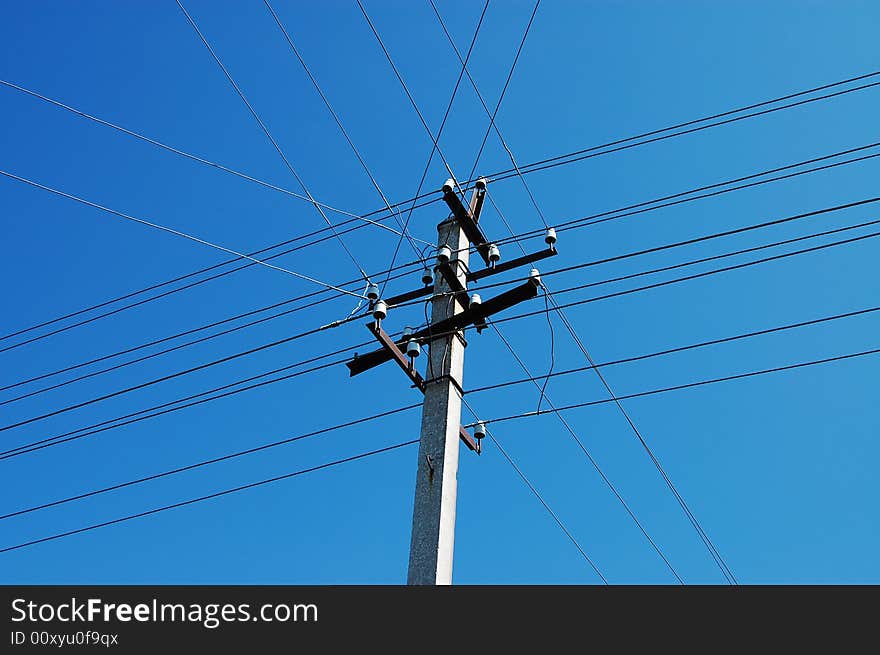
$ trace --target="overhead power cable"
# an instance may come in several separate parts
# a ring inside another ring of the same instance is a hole
[[[548,311],[558,311],[563,308],[630,294],[733,270],[737,270],[750,266],[857,242],[880,236],[880,231],[807,248],[779,254],[742,263],[671,279],[643,286],[576,301],[563,305],[556,305]],[[869,222],[825,231],[817,234],[807,235],[790,239],[690,261],[601,281],[588,283],[558,290],[556,294],[565,294],[602,284],[619,281],[737,255],[786,244],[837,233],[879,223],[880,218]],[[283,343],[322,330],[318,329],[296,335],[280,342],[274,342],[240,353],[181,372],[81,403],[11,425],[0,427],[1,431],[39,420],[89,404],[134,390],[221,362]],[[494,324],[547,313],[548,309],[544,309],[496,319]]]
[[[487,141],[502,103],[507,91],[526,41],[531,29],[536,15],[540,5],[541,0],[537,0],[532,11],[510,67],[505,81],[495,107],[490,117],[490,121],[482,140],[469,175],[469,180],[473,179]]]
[[[390,446],[362,453],[289,473],[226,489],[210,494],[163,506],[137,513],[67,531],[1,548],[0,553],[8,552],[63,538],[136,519],[154,515],[166,511],[198,503],[299,476],[380,454],[389,452],[418,443],[418,440],[411,440]]]
[[[455,179],[455,176],[450,166],[448,161],[438,143],[438,138],[434,135],[405,82],[391,56],[381,36],[367,13],[365,8],[360,0],[356,0],[357,4],[369,27],[381,48],[391,68],[402,87],[407,97],[415,110],[422,125],[430,137],[439,156],[451,178]]]
[[[336,327],[360,318],[360,316],[353,316],[342,321],[338,321],[333,324],[310,329],[281,339],[220,358],[169,374],[129,387],[106,394],[37,416],[0,427],[0,431],[5,431],[100,402],[198,371],[202,370],[287,343],[321,332],[331,327]]]
[[[268,0],[263,1],[276,24],[282,33],[290,48],[311,82],[337,126],[383,202],[389,213],[394,218],[401,230],[401,239],[406,238],[418,259],[420,252],[413,239],[407,232],[407,226],[400,220],[399,211],[392,208],[387,198],[369,167],[343,125],[341,120],[293,41],[288,31],[284,26],[274,9]]]
[[[859,358],[880,353],[880,347],[851,353],[748,372],[721,377],[701,380],[672,386],[631,393],[617,396],[617,400],[623,400],[643,397],[737,380],[831,363]],[[547,414],[553,410],[542,409],[490,419],[483,419],[484,424],[497,423]],[[557,411],[564,412],[614,402],[611,397],[558,407]],[[474,427],[473,423],[465,427]]]
[[[487,11],[489,6],[489,0],[486,0],[479,18],[465,58],[461,63],[461,68],[436,135],[436,137],[428,130],[429,137],[432,141],[432,146],[418,185],[415,195],[404,222],[404,227],[408,226],[416,205],[416,199],[420,195],[430,169],[434,154],[438,149],[438,144],[452,109],[462,78],[462,74],[466,72],[466,65],[472,53]],[[389,271],[394,268],[402,241],[399,238],[392,255]],[[382,294],[383,294],[390,278],[386,277],[382,286]],[[417,112],[419,111],[413,99],[410,98]],[[398,76],[403,85],[402,77]]]
[[[558,310],[560,318],[608,394],[634,434],[665,483],[708,551],[711,557],[728,583],[736,585],[738,581],[724,558],[668,474],[660,461],[623,405],[618,398],[602,372],[595,364],[594,360],[563,310]],[[556,306],[558,301],[550,294],[551,302]]]
[[[503,447],[496,437],[487,429],[487,436],[514,470],[519,477],[548,513],[564,534],[575,547],[583,558],[604,584],[608,584],[607,579],[558,515],[550,506],[538,490]],[[465,397],[461,399],[475,419],[479,418]]]
[[[544,272],[544,276],[549,276],[665,250],[772,226],[830,212],[846,209],[876,202],[879,198],[870,198],[863,200],[765,222],[701,236],[681,241],[574,265]],[[0,392],[5,390],[99,362],[116,356],[125,354],[183,336],[278,307],[323,293],[325,291],[315,291],[215,322],[160,339],[151,341],[107,355],[76,364],[0,387]],[[292,311],[284,311],[238,328],[219,332],[206,338],[207,339],[292,313]],[[72,379],[59,385],[53,385],[46,390],[121,367],[116,366],[91,374]],[[179,348],[175,347],[154,354],[147,357],[130,360],[132,364]],[[481,289],[488,289],[508,284],[507,282],[481,285]],[[507,221],[499,207],[498,214],[506,225]],[[354,284],[358,280],[351,280],[339,286]],[[315,302],[302,306],[306,308],[319,303]],[[404,277],[407,273],[402,273],[391,278]],[[188,344],[201,343],[202,340],[194,340]],[[327,301],[335,299],[328,296]],[[397,306],[406,306],[406,302]]]
[[[160,148],[169,152],[211,167],[265,187],[305,201],[309,201],[308,197],[258,178],[254,176],[197,155],[185,151],[93,115],[32,90],[0,78],[0,85],[7,87],[84,118]],[[355,218],[361,218],[356,214],[325,203],[316,201],[324,208],[338,214]]]
[[[553,412],[586,457],[605,485],[612,493],[627,513],[632,521],[654,550],[679,584],[684,584],[684,581],[671,563],[666,555],[653,538],[614,484],[608,477],[577,434],[549,397],[544,393],[543,398],[549,406],[550,410],[537,410],[541,412]],[[527,366],[500,330],[495,325],[495,332],[527,376],[533,377]],[[541,391],[540,385],[536,380],[535,385]],[[487,318],[487,322],[492,326],[492,321]]]
[[[746,111],[756,108],[770,105],[790,99],[880,76],[880,71],[875,71],[789,94],[779,97],[692,120],[572,152],[544,159],[524,165],[520,169],[526,169],[548,163],[558,161],[581,154],[677,129]],[[132,132],[57,101],[19,85],[0,79],[0,84],[32,96],[101,124],[121,130],[130,135],[151,142],[155,140]],[[417,197],[394,203],[391,207],[399,207],[410,203],[414,200],[421,200],[439,192],[439,189],[433,189]],[[382,208],[360,215],[354,215],[350,222],[362,220],[384,211]],[[491,174],[487,177],[497,179],[503,175],[516,174],[516,167]],[[167,146],[171,152],[188,156],[178,148]],[[859,86],[837,95],[863,90],[865,86]],[[322,205],[327,209],[341,213],[348,213],[328,205]],[[285,244],[283,242],[263,249],[268,250]],[[439,196],[427,204],[431,204],[440,200]],[[330,229],[325,227],[318,231],[322,232]],[[213,162],[205,161],[209,165],[214,166]],[[337,223],[335,227],[340,227],[344,224]],[[387,220],[391,216],[385,216],[382,220]],[[164,144],[154,143],[162,148]],[[473,179],[465,183],[471,184]],[[291,193],[295,193],[288,190],[282,190]],[[33,326],[31,329],[41,326]]]
[[[880,81],[878,81],[839,91],[763,110],[670,133],[647,139],[640,137],[632,137],[622,140],[594,147],[524,166],[519,170],[514,168],[495,175],[491,179],[495,181],[501,181],[517,175],[529,174],[621,151],[733,123],[820,101],[842,96],[857,91],[873,88],[880,86]],[[671,128],[666,128],[657,132],[664,132]],[[625,143],[638,139],[635,143]],[[624,143],[614,147],[615,143]],[[700,122],[707,119],[690,123]]]
[[[489,128],[494,129],[515,170],[520,170],[516,160],[511,150],[508,146],[495,120],[495,114],[489,108],[475,81],[467,67],[467,60],[463,59],[438,9],[434,0],[429,0],[432,9],[445,35],[461,65],[475,93],[489,120]],[[519,174],[519,177],[527,194],[545,226],[548,226],[546,218],[538,205],[532,192],[523,175]],[[510,75],[512,76],[513,66]],[[498,107],[500,107],[500,97]]]
[[[621,212],[658,203],[664,200],[681,197],[712,188],[716,188],[737,182],[764,176],[776,172],[876,147],[880,142],[866,145],[772,169],[733,180],[729,180],[663,197],[567,222],[563,227],[567,229],[571,225],[583,222],[587,224],[593,219],[608,216],[613,220],[624,216],[612,216]],[[16,331],[2,336],[1,341],[81,314],[86,313],[135,296],[215,269],[239,261],[240,260],[236,258],[135,291]],[[654,207],[624,215],[628,216],[717,195],[824,170],[872,159],[880,155],[875,154],[815,168],[787,175],[697,197]],[[143,301],[136,302],[119,310],[112,311],[95,318],[88,319],[72,325],[15,345],[15,347],[79,326],[132,307],[139,306],[143,304],[237,271],[255,265],[253,262],[247,262],[239,268],[227,271],[169,292],[163,293]],[[252,257],[284,245],[325,232],[328,228],[324,228],[248,254]],[[525,239],[541,235],[543,230],[535,230],[516,235],[516,239]],[[302,246],[265,258],[270,259],[306,247]],[[411,266],[422,265],[422,260],[397,266],[396,269]],[[313,245],[328,240],[332,236],[318,239],[306,245]],[[340,233],[345,234],[360,229],[361,224]],[[438,201],[441,198],[436,198],[420,206]],[[338,227],[353,221],[347,221],[336,225]]]
[[[265,267],[282,272],[329,289],[352,296],[361,298],[361,295],[321,281],[312,277],[273,264],[176,229],[172,228],[119,211],[42,184],[1,169],[0,175],[31,186],[77,202],[121,218],[155,229],[166,232],[250,261]]]
[[[224,398],[244,392],[306,375],[332,367],[347,361],[351,357],[345,357],[267,380],[262,378],[326,358],[338,353],[329,353],[224,384],[210,389],[95,423],[18,446],[0,453],[0,460],[18,456],[105,432]],[[245,386],[239,386],[250,382],[254,382]]]
[[[192,17],[187,11],[180,0],[174,0],[228,81],[247,108],[289,171],[300,186],[323,220],[333,233],[339,243],[351,260],[366,282],[370,282],[369,278],[365,271],[340,235],[336,232],[336,228],[326,215],[321,205],[316,202],[303,180],[294,168],[286,155],[240,87],[220,59]]]
[[[72,496],[10,512],[0,515],[0,520],[6,519],[91,497],[128,487],[134,486],[222,462],[238,458],[307,439],[384,418],[417,408],[420,404],[413,404],[335,425],[304,433],[258,446],[197,462],[136,479],[85,492]]]
[[[880,312],[880,305],[868,308],[792,323],[746,332],[661,350],[592,364],[585,366],[556,371],[548,375],[510,380],[474,388],[466,390],[466,394],[475,394],[536,381],[541,382],[547,378],[554,378],[592,370],[599,369],[637,362],[668,355],[738,341],[821,324]]]
[[[788,252],[685,276],[611,293],[566,303],[558,306],[563,309],[640,292],[692,280],[741,269],[798,255],[821,251],[826,249],[863,241],[880,236],[880,232],[871,233],[807,248]],[[494,323],[499,323],[544,314],[545,309],[520,314],[515,316],[496,318]],[[571,292],[594,286],[590,283],[560,290],[554,293],[560,294]]]
[[[548,277],[655,253],[766,228],[880,202],[880,197],[874,197],[821,209],[748,225],[662,245],[580,263],[546,271],[541,273],[541,277]],[[600,285],[681,267],[786,244],[810,238],[820,237],[839,232],[874,225],[877,221],[873,220],[832,230],[815,233],[796,238],[777,241],[763,245],[681,263],[659,269],[654,269],[626,276],[598,281],[589,285]],[[473,289],[482,291],[528,280],[527,276],[499,282],[476,285]],[[416,304],[422,301],[405,301],[394,306],[401,307]],[[437,295],[451,295],[452,291]]]

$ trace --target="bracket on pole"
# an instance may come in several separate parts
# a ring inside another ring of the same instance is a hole
[[[536,297],[538,293],[538,287],[533,281],[528,281],[480,304],[410,334],[406,339],[414,339],[422,343],[428,342],[440,335],[445,335],[449,332],[459,330],[472,324],[477,324],[480,331],[479,324],[484,323],[486,318],[526,300]],[[346,364],[352,377],[395,358],[394,352],[400,354],[405,347],[405,341],[394,342],[388,337],[390,343],[395,344],[393,349],[387,347],[364,354],[356,356]]]
[[[496,264],[495,268],[488,268],[477,271],[467,271],[466,278],[468,282],[476,281],[496,274],[501,273],[557,255],[558,251],[554,246],[540,251],[522,256],[512,260]],[[428,286],[386,298],[385,300],[389,307],[393,307],[402,303],[431,295],[434,287]]]
[[[454,180],[449,180],[443,187],[443,198],[461,228],[471,244],[475,247],[487,266],[490,266],[489,253],[489,243],[478,223],[479,219],[479,214],[482,208],[486,185],[485,180],[481,179],[477,184],[469,208],[464,206],[454,189]]]
[[[391,337],[385,332],[377,322],[372,322],[366,325],[368,329],[383,346],[382,352],[388,353],[389,357],[395,361],[413,383],[414,387],[424,393],[426,388],[426,382],[405,355],[400,344],[395,343]],[[471,451],[479,453],[479,449],[477,443],[464,427],[459,425],[459,437]]]

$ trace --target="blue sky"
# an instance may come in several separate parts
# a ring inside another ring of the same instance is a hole
[[[875,70],[878,5],[868,2],[546,2],[541,6],[497,120],[519,162],[529,162]],[[626,401],[625,406],[739,580],[748,583],[879,582],[877,357],[866,358]],[[406,575],[416,451],[410,448],[220,499],[0,555],[0,581],[15,583],[402,583]],[[190,152],[291,189],[295,182],[173,2],[35,2],[0,7],[0,77]],[[4,132],[0,168],[125,212],[246,252],[322,227],[322,219],[308,204],[158,149],[6,88],[0,88]],[[419,398],[391,365],[351,379],[338,367],[1,462],[4,513],[416,402]],[[603,361],[873,306],[878,296],[876,240],[868,241],[570,309],[568,315],[596,359]],[[551,224],[876,141],[880,91],[870,90],[530,175],[528,181]],[[5,248],[0,270],[6,283],[3,334],[220,261],[223,254],[3,178],[0,188]],[[367,212],[382,204],[262,3],[188,1],[186,6],[316,197],[345,210]],[[277,0],[274,6],[389,199],[412,197],[431,145],[354,2],[302,3]],[[500,455],[489,446],[480,458],[462,451],[454,578],[457,583],[596,583],[595,575]],[[612,583],[668,583],[674,580],[553,414],[499,424],[494,432]],[[876,196],[877,159],[562,234],[553,268]],[[418,412],[411,412],[91,499],[0,521],[0,548],[415,438]],[[0,355],[3,385],[311,291],[314,286],[279,272],[256,267]],[[567,412],[570,423],[686,582],[717,583],[723,578],[615,407],[604,405]],[[874,314],[606,369],[608,380],[620,394],[875,348],[880,318]],[[363,341],[368,332],[357,323],[0,434],[11,448]],[[345,298],[0,408],[4,425],[343,318],[354,306]],[[427,2],[365,2],[431,128],[438,126],[458,73],[457,61]],[[558,276],[551,283],[560,288],[878,218],[869,206]],[[470,67],[484,97],[494,106],[533,4],[498,0],[489,6]],[[457,175],[466,177],[488,121],[470,87],[461,87],[440,144]],[[470,339],[464,383],[471,388],[521,377],[521,369],[489,330]],[[330,242],[276,260],[280,265],[333,283],[353,279],[357,272],[337,243]],[[547,372],[551,342],[545,319],[540,316],[504,324],[503,330],[534,373]],[[484,419],[535,409],[536,390],[525,385],[476,395],[470,400]],[[387,268],[395,236],[370,227],[347,240],[368,272]],[[541,225],[516,179],[489,188],[517,232]],[[557,406],[602,398],[605,392],[592,374],[552,379],[547,392]],[[470,42],[482,3],[442,2],[439,6],[462,52]],[[554,317],[557,367],[581,367],[583,358]],[[413,235],[432,241],[443,207],[435,204],[412,215]],[[492,137],[477,172],[508,169],[506,154]],[[393,329],[423,320],[419,306],[389,316]],[[487,233],[506,235],[489,207],[483,219]],[[447,175],[436,160],[427,181],[435,189]],[[394,283],[395,293],[419,284],[415,275]]]

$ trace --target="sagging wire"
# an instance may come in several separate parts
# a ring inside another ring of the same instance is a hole
[[[555,367],[555,334],[551,316],[549,291],[542,281],[541,288],[543,291],[546,312],[545,315],[549,329],[550,343],[550,365],[547,373],[544,377],[544,381],[541,387],[536,411],[540,411],[542,403],[546,396],[545,392]]]

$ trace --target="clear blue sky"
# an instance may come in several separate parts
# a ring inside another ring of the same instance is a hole
[[[880,7],[871,2],[546,2],[542,4],[497,121],[520,162],[528,162],[875,70]],[[877,357],[626,401],[628,410],[741,583],[879,582]],[[0,555],[0,581],[12,583],[400,583],[405,580],[416,454],[411,448],[225,498]],[[150,136],[285,187],[297,186],[173,2],[43,2],[5,3],[0,10],[0,76]],[[157,149],[5,88],[0,88],[3,134],[0,168],[115,208],[246,252],[323,226],[310,205]],[[350,381],[342,366],[2,462],[0,514],[418,401],[398,371],[388,365]],[[869,241],[571,309],[568,314],[597,360],[607,360],[877,305],[879,242]],[[876,141],[880,91],[871,90],[531,175],[528,180],[551,224]],[[215,251],[4,179],[0,181],[3,235],[3,334],[221,260]],[[318,199],[362,213],[382,205],[262,3],[188,1],[188,8]],[[277,0],[274,5],[389,198],[412,196],[431,145],[354,2],[305,3]],[[454,581],[460,583],[595,583],[597,578],[499,454],[489,446],[480,459],[462,451]],[[499,424],[496,434],[612,583],[668,583],[673,579],[553,415]],[[554,268],[877,195],[878,163],[874,160],[563,234]],[[0,548],[417,437],[418,413],[409,413],[122,491],[0,522]],[[0,376],[5,384],[311,291],[309,283],[260,267],[0,355]],[[567,418],[687,583],[720,583],[721,575],[618,412],[607,405],[569,412]],[[877,314],[606,369],[608,380],[620,394],[878,347]],[[1,434],[9,446],[33,441],[365,340],[367,330],[358,323]],[[342,318],[353,306],[343,299],[1,408],[3,425]],[[369,1],[365,3],[431,126],[437,128],[457,74],[457,62],[427,3]],[[563,287],[876,218],[870,206],[560,276],[552,284]],[[473,77],[494,105],[533,4],[497,0],[489,8],[472,60]],[[459,176],[466,177],[487,121],[470,87],[462,86],[440,144]],[[521,372],[492,331],[471,338],[464,381],[470,387],[521,377]],[[356,275],[338,244],[328,242],[277,263],[335,283]],[[549,367],[549,329],[541,316],[508,324],[503,330],[536,374]],[[484,418],[531,410],[538,400],[533,386],[475,395],[471,401]],[[510,179],[491,190],[517,232],[541,226],[519,183]],[[348,240],[368,271],[386,268],[395,238],[369,227]],[[604,397],[593,375],[581,374],[552,380],[547,392],[557,405]],[[461,50],[470,42],[481,2],[441,2],[441,8]],[[555,318],[557,366],[580,367],[584,360]],[[433,241],[441,205],[414,214],[413,234]],[[508,168],[506,156],[493,137],[478,169],[486,173]],[[394,330],[423,319],[417,306],[388,317]],[[487,208],[485,230],[503,236],[499,218]],[[431,189],[446,177],[438,162],[428,176]],[[419,284],[415,277],[395,283],[394,292]]]

